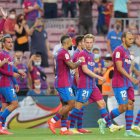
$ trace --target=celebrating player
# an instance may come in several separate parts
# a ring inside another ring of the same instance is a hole
[[[77,62],[77,61],[79,58],[79,54],[84,48],[85,47],[84,42],[84,35],[80,35],[76,37],[76,44],[77,48],[73,56],[73,62]],[[83,123],[82,119],[83,121],[83,117],[84,105],[83,108],[82,107],[81,112],[78,117],[77,122],[77,131],[76,129],[72,129],[72,130],[74,134],[85,133],[89,133],[92,131],[84,129],[83,128]],[[78,89],[77,86],[79,78],[79,75],[78,68],[73,71],[75,71],[74,74],[74,78],[72,88],[75,94],[76,97],[77,89]],[[70,126],[71,124],[70,128],[74,128],[74,125],[71,121]],[[71,120],[71,116],[73,111],[72,111],[69,116],[69,120]]]
[[[0,63],[1,69],[3,69],[5,71],[3,75],[3,71],[0,71],[1,72],[0,85],[0,92],[2,99],[2,104],[3,102],[7,103],[5,107],[3,106],[5,108],[2,113],[1,111],[0,118],[0,133],[3,134],[10,134],[9,132],[4,129],[2,127],[5,122],[6,119],[9,114],[18,107],[18,103],[16,94],[13,87],[13,83],[15,80],[15,78],[13,82],[13,77],[17,77],[21,74],[23,77],[25,72],[14,70],[12,59],[10,56],[9,52],[13,49],[13,41],[11,37],[12,36],[6,35],[3,39],[3,49],[0,53]],[[5,72],[8,72],[8,74],[7,76]],[[18,90],[18,86],[16,86],[17,91]],[[16,73],[14,73],[14,71],[18,72]]]
[[[70,127],[72,132],[76,121],[79,117],[82,112],[82,108],[84,104],[85,103],[89,100],[90,103],[96,102],[98,104],[100,111],[102,117],[108,116],[108,113],[105,106],[105,103],[99,89],[97,87],[95,82],[95,78],[97,78],[101,80],[101,81],[105,81],[106,80],[102,77],[98,75],[93,72],[94,68],[94,65],[93,54],[91,51],[95,38],[92,34],[88,34],[84,36],[85,49],[81,52],[80,51],[79,57],[84,57],[85,61],[81,63],[81,64],[79,67],[79,74],[78,89],[76,95],[76,105],[72,112],[70,116],[71,118],[71,123]],[[109,119],[102,120],[104,119],[100,119],[98,122],[100,126],[100,129],[101,133],[104,133],[104,129],[103,128],[104,122],[107,123],[108,127],[109,127],[111,132],[113,132],[121,128],[121,127],[112,124],[112,123],[109,117],[107,118]]]
[[[72,62],[70,56],[68,52],[68,50],[71,46],[72,44],[72,40],[69,36],[65,35],[61,37],[61,41],[62,47],[57,53],[55,58],[56,62],[56,73],[55,86],[59,94],[62,101],[63,105],[62,109],[52,118],[48,121],[48,124],[50,129],[54,134],[56,133],[55,128],[55,123],[59,120],[61,119],[61,129],[60,134],[62,135],[66,135],[73,134],[72,132],[67,129],[67,125],[66,123],[67,119],[67,115],[70,110],[75,106],[75,97],[72,90],[72,81],[70,73],[70,69],[74,69],[78,67],[83,60],[83,58],[79,58],[79,60],[75,63]]]

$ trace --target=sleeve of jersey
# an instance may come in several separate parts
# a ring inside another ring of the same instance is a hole
[[[14,85],[18,85],[17,81],[15,77],[12,77],[12,81]]]
[[[4,69],[0,68],[0,73],[7,76],[13,76],[13,72],[5,71]]]
[[[114,54],[114,58],[115,62],[119,61],[123,61],[123,54],[122,50],[118,49],[117,49]]]
[[[6,70],[0,67],[0,73],[4,75],[11,76],[13,76],[13,72],[6,71]],[[4,56],[2,55],[4,54],[0,53],[0,60],[2,61]]]
[[[85,60],[80,64],[82,65],[87,65],[87,63],[85,62],[87,62],[85,53],[84,52],[80,52],[79,57],[80,59],[80,57],[84,57]]]
[[[62,57],[63,57],[65,62],[71,61],[70,54],[68,53],[64,53]]]
[[[13,71],[17,73],[18,73],[18,69],[14,66],[13,67]]]

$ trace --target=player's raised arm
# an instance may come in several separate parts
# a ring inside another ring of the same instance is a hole
[[[61,42],[63,51],[62,55],[61,55],[63,60],[70,69],[74,69],[77,68],[84,59],[85,58],[80,57],[82,58],[79,58],[79,60],[77,62],[73,63],[69,54],[68,51],[71,47],[72,45],[72,40],[70,36],[66,35],[65,35],[61,37]],[[56,59],[62,59],[60,57]],[[58,52],[59,54],[59,51]]]
[[[82,61],[83,63],[84,59],[83,57],[80,57],[78,61],[74,63],[71,61],[67,61],[66,63],[69,67],[71,69],[76,69],[81,63]]]

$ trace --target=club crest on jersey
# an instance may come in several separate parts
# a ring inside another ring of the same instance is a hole
[[[69,59],[69,56],[66,52],[65,57],[67,59]]]
[[[120,52],[116,52],[116,56],[114,57],[119,58],[120,58]]]

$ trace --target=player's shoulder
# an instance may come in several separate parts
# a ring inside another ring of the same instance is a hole
[[[124,51],[122,46],[117,46],[119,47],[116,47],[114,51],[115,53],[119,51],[119,52],[123,52]]]
[[[62,48],[60,50],[61,53],[68,53],[68,50],[66,50]]]
[[[5,56],[4,52],[2,51],[0,51],[0,55],[1,57]]]
[[[83,51],[79,52],[79,55],[85,55],[86,54],[85,50],[81,50]]]
[[[68,51],[62,48],[61,48],[57,51],[56,55],[60,55],[61,56],[67,53],[68,53]]]

